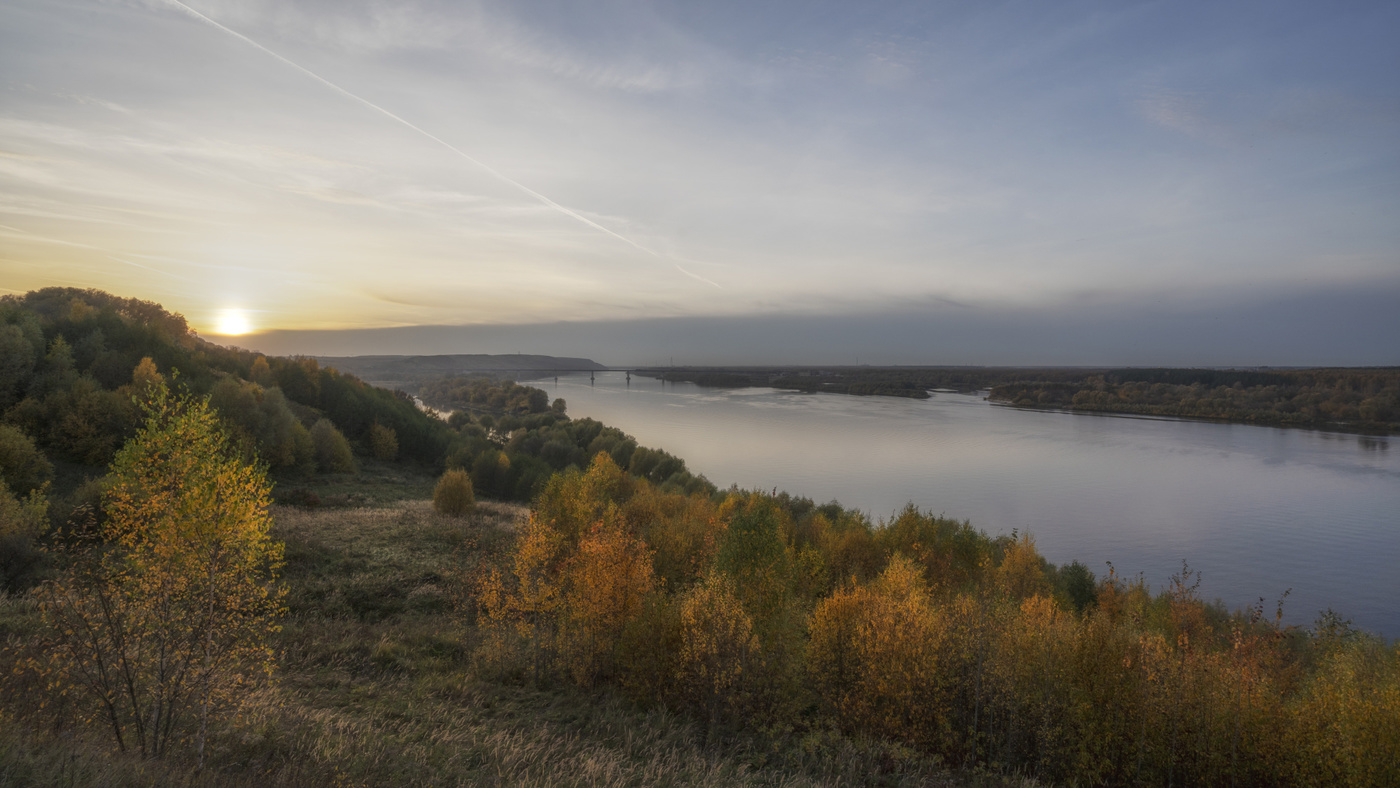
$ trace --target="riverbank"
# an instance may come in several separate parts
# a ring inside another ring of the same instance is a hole
[[[1400,368],[1233,369],[901,367],[834,367],[692,367],[639,369],[640,375],[716,388],[768,387],[789,391],[926,399],[936,389],[969,393],[986,390],[991,401],[1025,407],[1087,412],[1160,416],[1377,435],[1400,434]]]
[[[1135,416],[1064,413],[998,405],[977,394],[937,393],[930,399],[809,395],[763,388],[719,389],[633,378],[629,387],[621,372],[590,379],[587,374],[544,385],[551,399],[564,398],[574,419],[590,418],[618,427],[643,445],[667,447],[720,488],[786,490],[862,511],[873,521],[892,518],[908,503],[970,521],[991,533],[1033,532],[1047,558],[1058,563],[1078,560],[1101,572],[1107,560],[1130,578],[1142,574],[1154,587],[1166,582],[1185,557],[1204,574],[1202,594],[1234,608],[1293,589],[1285,609],[1285,622],[1305,625],[1330,606],[1366,629],[1396,637],[1400,629],[1388,568],[1400,561],[1400,536],[1390,525],[1400,502],[1400,457],[1394,438]]]

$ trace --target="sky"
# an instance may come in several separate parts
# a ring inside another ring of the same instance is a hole
[[[53,286],[93,287],[163,303],[211,340],[272,352],[321,354],[522,352],[588,356],[609,363],[796,363],[1238,365],[1400,365],[1400,4],[1388,2],[833,2],[442,2],[349,0],[0,0],[0,294]]]

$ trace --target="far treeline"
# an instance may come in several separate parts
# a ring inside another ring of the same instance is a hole
[[[990,401],[1018,406],[1198,419],[1384,434],[1400,433],[1400,368],[1235,369],[899,367],[745,368],[662,368],[643,370],[639,374],[715,387],[765,386],[792,391],[928,398],[930,390],[944,389],[964,393],[988,391]]]

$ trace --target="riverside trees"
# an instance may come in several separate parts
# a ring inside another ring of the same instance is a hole
[[[779,748],[839,731],[852,739],[895,743],[953,764],[1019,771],[1056,784],[1395,785],[1400,776],[1393,753],[1400,750],[1400,652],[1393,643],[1351,631],[1335,617],[1319,623],[1316,634],[1264,620],[1261,611],[1233,615],[1196,597],[1195,574],[1185,568],[1161,594],[1111,574],[1099,582],[1082,564],[1056,568],[1043,560],[1029,535],[990,537],[967,524],[908,509],[878,527],[839,506],[734,490],[712,496],[684,495],[625,472],[603,451],[586,472],[572,470],[551,479],[513,550],[479,588],[484,651],[499,676],[613,685],[644,703],[688,710],[722,737],[726,728],[784,732]]]

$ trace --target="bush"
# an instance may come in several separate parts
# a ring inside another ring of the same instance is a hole
[[[462,469],[450,469],[441,476],[434,489],[433,502],[435,510],[443,514],[460,517],[471,511],[474,507],[475,501],[471,477]]]
[[[351,473],[355,471],[354,458],[348,442],[343,435],[330,420],[323,418],[315,423],[310,432],[313,443],[315,447],[317,464],[322,472]]]

